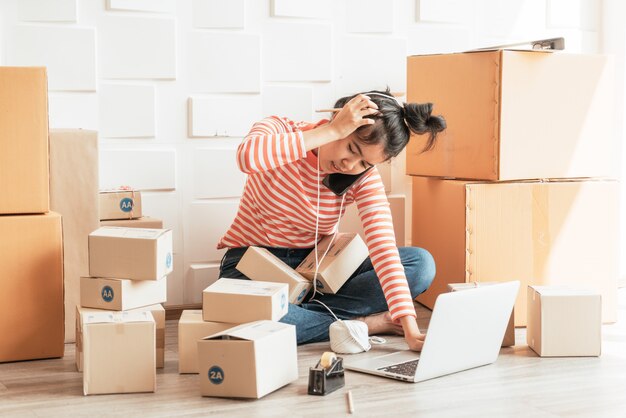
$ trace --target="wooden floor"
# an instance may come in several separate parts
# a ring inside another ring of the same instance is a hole
[[[517,346],[502,350],[498,361],[492,365],[416,384],[405,383],[352,372],[346,372],[346,387],[326,397],[310,396],[306,394],[308,370],[329,347],[327,342],[299,347],[299,380],[259,400],[240,400],[204,398],[199,395],[198,375],[179,375],[177,371],[177,327],[175,321],[167,321],[165,369],[157,371],[157,392],[153,394],[82,396],[82,375],[74,369],[74,344],[66,344],[66,355],[64,359],[0,364],[0,417],[163,417],[226,416],[249,417],[292,416],[315,417],[347,415],[346,391],[352,389],[356,416],[478,417],[626,417],[626,289],[620,289],[619,323],[603,327],[603,355],[599,358],[538,358],[525,344],[525,329],[516,329]],[[389,343],[358,356],[366,356],[405,347],[401,338],[389,337]],[[426,328],[431,313],[422,307],[419,311],[421,327]]]

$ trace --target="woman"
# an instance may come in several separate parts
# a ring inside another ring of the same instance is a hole
[[[387,91],[372,91],[337,100],[335,107],[340,109],[330,121],[324,120],[314,124],[293,122],[285,118],[269,117],[255,124],[238,149],[237,160],[240,169],[249,175],[235,221],[219,242],[217,248],[228,248],[220,267],[220,277],[247,279],[235,267],[247,248],[252,245],[265,247],[291,267],[296,268],[321,238],[334,233],[345,206],[356,202],[366,236],[366,242],[370,255],[336,294],[318,295],[314,298],[324,303],[341,319],[360,319],[367,323],[370,334],[394,333],[403,335],[411,350],[421,350],[424,338],[417,325],[413,299],[428,288],[434,277],[435,269],[434,261],[428,252],[420,248],[396,246],[389,205],[379,173],[375,168],[368,171],[342,196],[337,196],[320,182],[330,173],[357,174],[397,156],[408,143],[410,133],[430,134],[425,151],[434,146],[437,133],[445,129],[445,122],[441,116],[431,116],[432,104],[401,104]],[[295,325],[298,344],[328,340],[328,327],[335,320],[323,305],[306,300],[300,306],[290,305],[287,315],[280,321]]]

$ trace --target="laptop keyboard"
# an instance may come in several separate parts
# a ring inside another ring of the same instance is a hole
[[[393,373],[406,376],[413,377],[415,374],[419,359],[393,365],[377,369],[380,371]]]

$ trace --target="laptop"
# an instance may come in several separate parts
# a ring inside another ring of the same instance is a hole
[[[345,369],[411,382],[418,382],[493,363],[497,359],[519,288],[519,280],[439,295],[435,303],[423,348],[421,353],[406,350],[351,362],[344,358]]]

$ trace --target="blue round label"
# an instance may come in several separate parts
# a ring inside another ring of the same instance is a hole
[[[169,268],[171,267],[172,263],[172,257],[171,253],[168,253],[166,257],[166,267]]]
[[[209,369],[208,374],[208,378],[211,383],[216,384],[220,384],[223,382],[225,375],[224,377],[224,372],[220,367],[216,366],[213,366]]]
[[[297,300],[300,301],[306,296],[308,289],[305,288],[305,290],[304,288],[298,297]]]
[[[114,298],[114,293],[113,289],[109,286],[108,285],[103,287],[101,293],[102,299],[106,302],[111,302]]]
[[[316,280],[316,287],[320,289],[323,289],[324,287],[323,283],[319,280]]]
[[[285,309],[284,308],[286,304],[286,295],[283,293],[281,296],[281,309]]]
[[[133,199],[129,198],[123,198],[120,202],[120,209],[124,212],[131,212],[133,209],[134,203]]]

